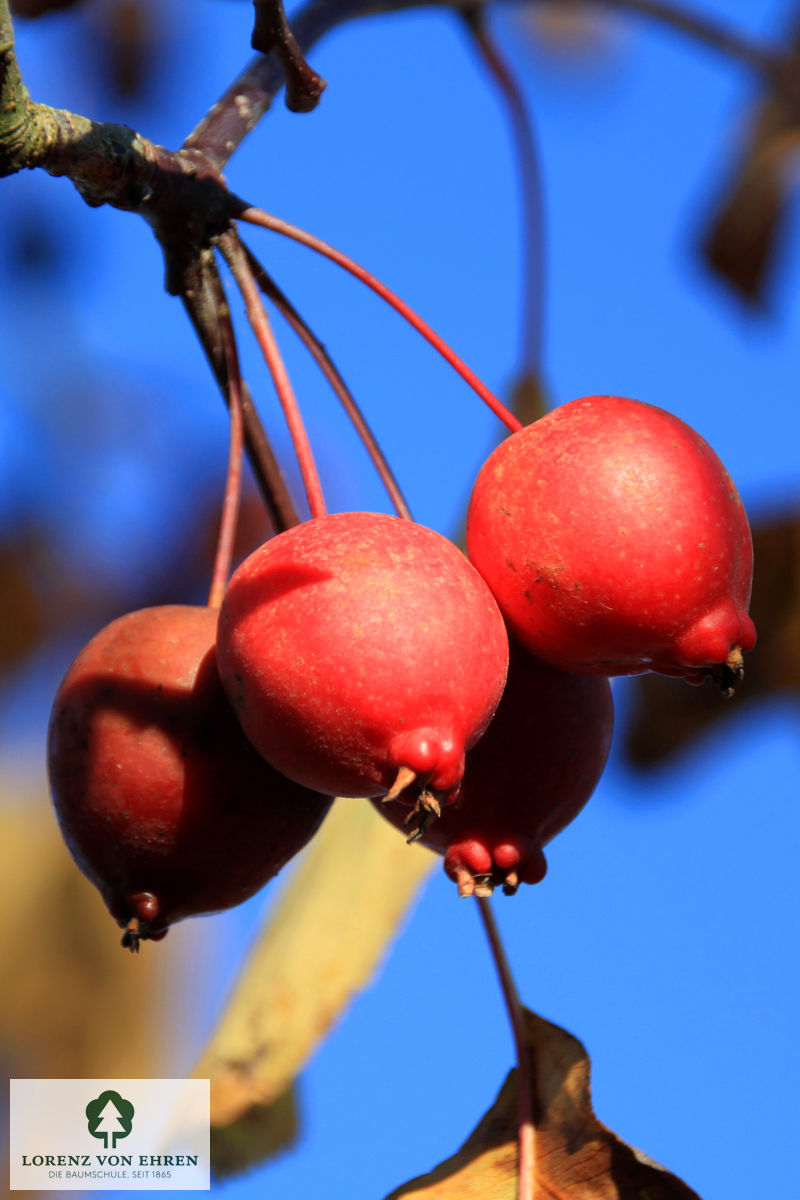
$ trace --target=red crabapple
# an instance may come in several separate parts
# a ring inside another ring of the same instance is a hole
[[[650,670],[700,683],[710,673],[728,690],[741,672],[742,653],[755,645],[755,630],[747,612],[752,580],[752,543],[747,518],[738,493],[722,463],[701,436],[671,413],[635,400],[612,396],[591,396],[568,403],[504,440],[483,465],[474,488],[468,510],[467,539],[469,557],[488,583],[511,629],[533,653],[562,670],[622,676]]]
[[[520,882],[537,883],[545,876],[546,863],[542,848],[573,819],[591,797],[605,766],[613,730],[613,706],[608,679],[595,675],[571,675],[545,665],[512,640],[507,686],[494,719],[478,744],[467,754],[464,777],[458,800],[424,830],[419,841],[444,855],[445,872],[458,884],[459,895],[487,896],[498,884],[512,894]],[[408,827],[409,804],[402,795],[397,800],[372,802],[398,829]]]
[[[313,519],[270,539],[236,570],[226,590],[220,615],[218,657],[221,677],[248,737],[265,758],[286,775],[315,790],[346,796],[379,796],[413,778],[424,807],[438,808],[437,795],[450,800],[460,784],[465,752],[481,735],[497,707],[506,677],[508,648],[504,623],[488,588],[460,550],[441,535],[411,521],[376,513],[346,512]]]
[[[330,806],[330,798],[308,791],[280,775],[255,752],[243,734],[219,681],[214,652],[218,610],[198,607],[168,606],[139,610],[113,621],[92,639],[69,668],[55,698],[49,727],[49,773],[55,808],[64,837],[79,867],[100,891],[111,914],[127,931],[122,943],[137,950],[139,938],[161,938],[169,925],[187,916],[226,909],[252,896],[312,837]]]

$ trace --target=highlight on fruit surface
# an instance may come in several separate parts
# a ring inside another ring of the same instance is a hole
[[[679,418],[657,407],[617,396],[589,396],[563,405],[500,443],[481,469],[470,500],[467,523],[468,555],[489,585],[510,628],[533,653],[562,670],[613,675],[635,674],[650,670],[700,683],[710,674],[729,692],[742,673],[742,655],[755,644],[755,629],[748,613],[753,567],[752,542],[746,514],[735,487],[722,463],[704,439]]]
[[[370,512],[345,512],[311,520],[269,540],[239,567],[228,585],[221,609],[217,651],[221,677],[248,738],[264,757],[286,775],[315,790],[343,796],[380,796],[411,784],[421,807],[436,809],[455,795],[463,772],[464,754],[482,734],[500,701],[507,669],[508,645],[504,624],[490,591],[463,554],[442,535],[408,520]]]
[[[521,883],[538,883],[547,870],[543,847],[574,819],[591,797],[602,774],[610,748],[614,721],[610,682],[602,676],[569,674],[543,664],[512,639],[507,686],[495,716],[484,736],[467,755],[462,787],[457,801],[419,835],[421,843],[444,855],[445,872],[457,883],[460,895],[488,896],[498,886],[511,895]],[[375,807],[399,829],[407,831],[410,803],[402,797],[391,801],[373,800]]]
[[[133,612],[110,623],[80,652],[63,679],[53,704],[48,737],[48,766],[54,805],[63,835],[78,866],[98,888],[112,916],[126,931],[122,944],[137,950],[140,939],[162,937],[170,925],[188,916],[229,908],[252,896],[312,838],[332,800],[301,787],[280,775],[251,748],[231,710],[218,676],[214,650],[218,611],[204,607],[164,606]]]

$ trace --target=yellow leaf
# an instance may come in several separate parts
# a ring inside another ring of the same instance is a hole
[[[157,1065],[157,1047],[152,1032],[158,1006],[157,997],[165,960],[154,955],[135,960],[120,947],[121,934],[94,887],[80,874],[61,838],[51,806],[37,785],[0,775],[0,996],[0,1054],[11,1067],[10,1074],[52,1077],[76,1077],[146,1075]]]
[[[676,1177],[619,1138],[598,1121],[592,1109],[590,1091],[590,1062],[582,1044],[568,1032],[525,1010],[526,1038],[529,1049],[533,1111],[535,1115],[535,1200],[699,1200],[698,1196]],[[496,1101],[458,1152],[428,1174],[413,1180],[394,1191],[386,1200],[517,1200],[518,1071],[510,1071]]]
[[[197,1076],[211,1078],[212,1126],[217,1129],[238,1125],[225,1140],[225,1156],[215,1163],[215,1170],[240,1170],[243,1154],[249,1164],[284,1146],[294,1126],[286,1119],[286,1091],[319,1042],[356,993],[370,979],[420,883],[437,858],[422,847],[409,845],[364,799],[339,799],[305,854],[270,919],[194,1072]],[[279,1137],[271,1127],[272,1116],[287,1132]],[[255,1136],[247,1138],[247,1121],[251,1122]]]

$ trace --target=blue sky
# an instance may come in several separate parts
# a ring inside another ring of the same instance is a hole
[[[641,778],[623,766],[618,748],[590,807],[550,848],[546,882],[495,904],[524,1002],[582,1038],[592,1055],[594,1100],[600,1120],[682,1177],[706,1200],[740,1200],[791,1193],[796,1120],[796,880],[798,743],[796,707],[778,699],[733,718],[661,771]],[[504,6],[492,23],[523,81],[537,128],[544,181],[546,236],[545,376],[553,404],[594,392],[617,392],[661,405],[689,421],[709,440],[730,470],[754,519],[797,503],[800,241],[790,229],[770,316],[752,317],[705,273],[694,252],[756,89],[745,69],[642,21],[613,19],[599,60],[561,68],[523,37],[519,11]],[[235,191],[349,251],[415,306],[493,388],[502,393],[513,375],[519,335],[520,240],[514,164],[502,112],[460,24],[449,14],[425,11],[372,19],[337,30],[311,57],[330,84],[317,113],[298,118],[277,105],[232,161],[226,175]],[[162,292],[160,255],[145,224],[126,214],[86,208],[66,181],[30,174],[2,181],[0,213],[29,206],[63,247],[64,268],[57,282],[3,297],[0,516],[6,527],[37,510],[61,532],[63,553],[113,578],[156,569],[165,505],[179,536],[200,487],[222,486],[226,419],[179,303]],[[489,1105],[511,1062],[511,1042],[477,915],[437,871],[377,979],[318,1053],[301,1081],[305,1131],[297,1149],[253,1175],[218,1189],[224,1197],[328,1195],[375,1200],[453,1152]],[[380,437],[419,520],[454,535],[479,464],[502,431],[437,356],[363,288],[308,252],[256,230],[249,239],[328,345]],[[34,97],[97,117],[126,121],[167,146],[179,144],[246,58],[251,7],[246,2],[183,0],[165,7],[174,59],[149,106],[109,108],[91,69],[75,70],[81,31],[64,15],[18,29],[20,63]],[[385,499],[326,390],[286,338],[287,357],[319,457],[330,508],[387,508]],[[83,633],[41,660],[0,703],[0,738],[40,754],[49,697]],[[196,1025],[208,1023],[265,904],[275,892],[211,923],[219,960],[200,969],[207,995]],[[84,383],[89,360],[99,400],[90,445],[48,406],[47,395],[73,369]],[[788,3],[697,0],[697,7],[761,36],[777,35],[790,16]],[[282,455],[289,449],[262,367],[248,350],[245,370]],[[36,351],[34,320],[52,306],[48,356]],[[45,430],[54,469],[38,471],[34,442]],[[615,690],[621,730],[634,694],[622,680]],[[196,1047],[182,1046],[173,1069],[188,1070]],[[193,936],[177,928],[156,952]]]

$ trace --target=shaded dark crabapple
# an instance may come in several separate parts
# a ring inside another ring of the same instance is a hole
[[[298,785],[279,774],[255,752],[243,734],[219,681],[214,652],[218,610],[191,606],[164,606],[135,611],[112,622],[92,639],[69,668],[55,698],[49,726],[48,761],[52,795],[61,830],[77,864],[99,890],[113,918],[127,930],[122,943],[137,950],[140,938],[161,938],[171,924],[186,917],[226,909],[249,898],[282,868],[316,832],[332,800]]]
[[[467,755],[461,791],[456,803],[431,822],[420,836],[421,843],[443,854],[446,873],[457,883],[460,895],[488,896],[497,885],[512,894],[520,883],[537,883],[545,876],[546,864],[542,848],[578,814],[590,798],[602,774],[610,748],[614,721],[610,682],[602,676],[569,674],[543,664],[512,639],[508,681],[498,711],[484,736]],[[388,802],[372,802],[398,829],[408,830],[409,801],[402,796]]]

